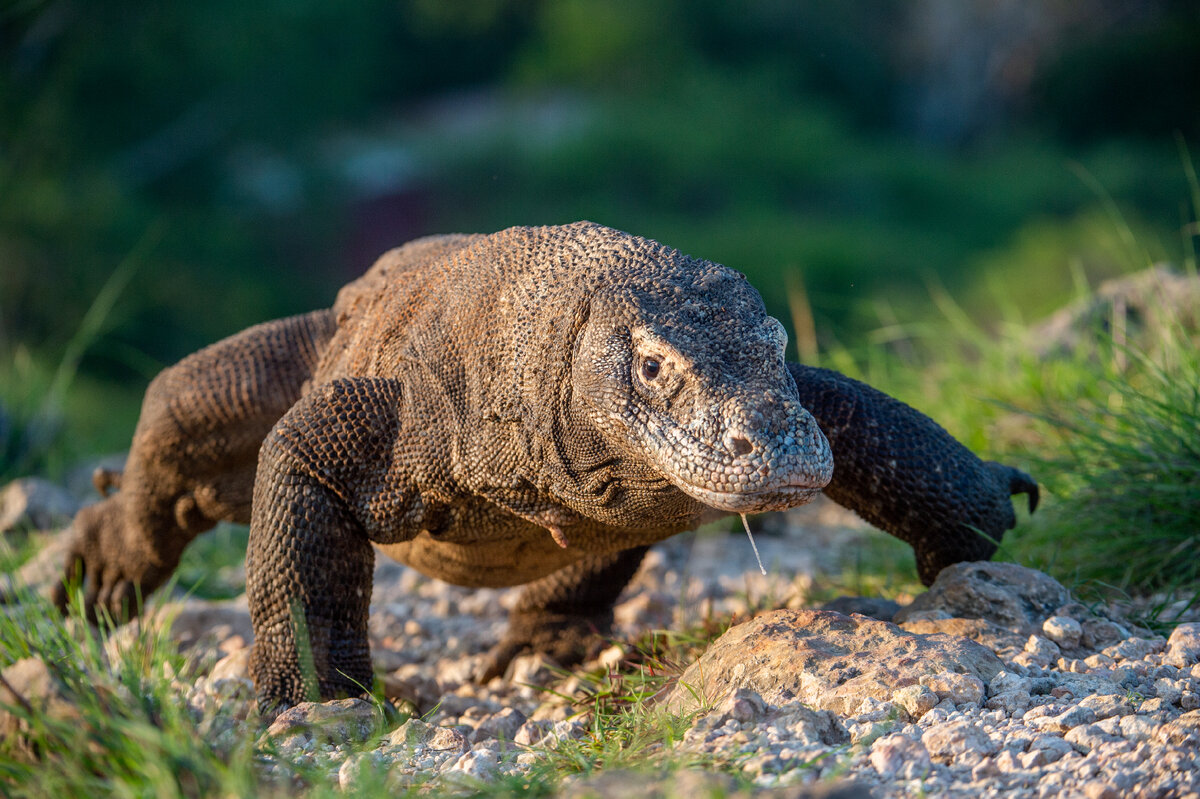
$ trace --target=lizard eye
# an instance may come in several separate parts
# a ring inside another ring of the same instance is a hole
[[[660,373],[661,365],[659,361],[653,358],[647,358],[642,362],[641,369],[641,375],[644,380],[648,382],[656,379]]]

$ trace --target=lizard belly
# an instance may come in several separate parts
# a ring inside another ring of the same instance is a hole
[[[519,537],[490,541],[475,541],[468,543],[454,543],[434,538],[425,530],[413,538],[402,542],[375,545],[378,551],[428,576],[466,587],[504,587],[520,585],[547,575],[572,563],[584,554],[580,549],[561,549],[545,532],[537,538]]]

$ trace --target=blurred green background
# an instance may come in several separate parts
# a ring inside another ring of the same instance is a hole
[[[248,324],[329,304],[338,286],[362,272],[381,251],[418,235],[593,219],[747,272],[775,314],[791,325],[797,287],[804,287],[822,348],[865,346],[884,328],[930,315],[930,285],[944,286],[984,327],[1013,312],[1034,321],[1067,301],[1080,274],[1093,281],[1162,260],[1184,262],[1194,253],[1195,231],[1180,148],[1200,139],[1200,6],[1190,1],[1051,0],[1035,3],[950,0],[731,3],[712,0],[413,0],[157,3],[4,0],[0,8],[0,382],[0,442],[21,401],[61,404],[71,456],[125,447],[146,381],[161,367]],[[1122,236],[1114,208],[1134,235]]]

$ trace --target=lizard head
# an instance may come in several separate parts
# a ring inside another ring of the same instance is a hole
[[[697,502],[723,511],[749,513],[783,509],[810,501],[831,480],[833,464],[829,444],[813,418],[800,404],[795,383],[785,363],[786,332],[780,322],[767,314],[761,298],[741,274],[724,267],[674,254],[665,267],[602,287],[593,295],[587,321],[577,340],[572,366],[573,401],[618,453],[653,470]]]

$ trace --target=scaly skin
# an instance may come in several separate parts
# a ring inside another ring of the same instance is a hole
[[[366,275],[342,289],[332,309],[252,328],[166,369],[149,389],[124,475],[99,474],[97,487],[119,491],[76,517],[69,572],[83,573],[89,611],[127,612],[134,592],[148,593],[170,574],[187,542],[222,518],[251,522],[246,585],[256,634],[251,669],[267,713],[308,698],[364,694],[372,682],[366,627],[375,550],[433,576],[468,587],[529,584],[482,676],[500,674],[515,654],[547,650],[566,663],[583,656],[611,622],[611,607],[651,544],[724,513],[778,510],[807,502],[821,490],[914,546],[923,581],[950,563],[989,556],[1014,520],[1010,494],[1037,491],[1029,477],[999,464],[984,464],[929,419],[893,399],[833,372],[784,363],[784,331],[740,273],[589,222],[561,227],[515,228],[489,236],[445,236],[419,240],[384,255]]]

